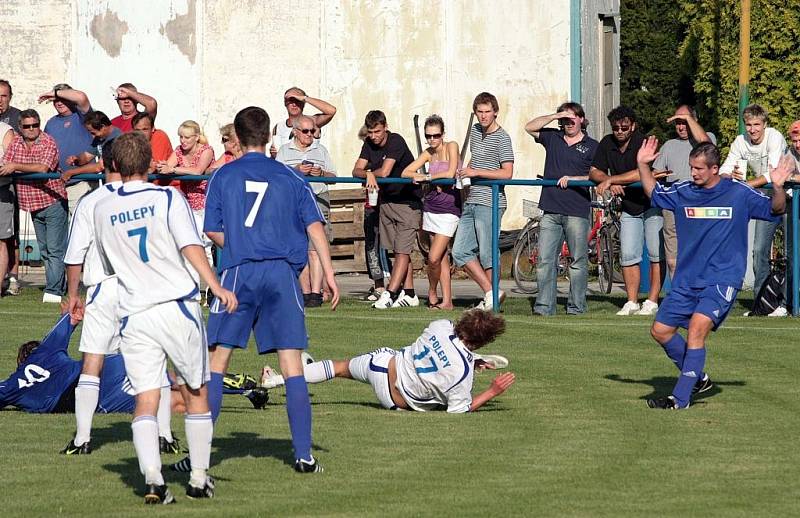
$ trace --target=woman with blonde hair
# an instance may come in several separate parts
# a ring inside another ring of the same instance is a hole
[[[428,307],[432,309],[453,309],[450,273],[450,262],[447,255],[447,247],[450,240],[455,233],[461,214],[461,194],[450,185],[436,185],[430,187],[423,199],[423,222],[422,229],[430,233],[431,241],[428,257],[429,294]],[[417,183],[440,179],[453,179],[460,166],[459,146],[455,141],[446,142],[444,138],[445,129],[443,118],[434,114],[427,118],[424,125],[424,135],[429,147],[422,151],[419,157],[403,171],[402,177],[412,179]],[[417,171],[429,163],[428,174],[422,174]],[[442,299],[438,298],[437,287],[441,283]]]
[[[220,127],[219,131],[221,135],[221,141],[224,147],[224,152],[218,159],[213,162],[209,168],[211,170],[215,170],[232,161],[242,156],[243,152],[242,151],[232,123],[230,123]]]
[[[203,133],[198,123],[192,120],[186,120],[178,128],[180,144],[175,149],[168,160],[159,162],[157,166],[158,173],[166,174],[197,175],[205,175],[214,159],[214,152]],[[207,258],[212,263],[211,247],[212,243],[202,231],[204,218],[206,191],[206,181],[186,180],[181,180],[179,188],[184,194],[193,212],[197,228],[203,240]]]

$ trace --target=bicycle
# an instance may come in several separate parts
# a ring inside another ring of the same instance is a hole
[[[613,283],[622,281],[621,269],[619,263],[619,209],[620,201],[618,197],[613,197],[607,201],[603,199],[592,201],[593,214],[593,225],[587,237],[588,258],[591,263],[597,265],[600,288],[603,293],[610,293]],[[536,269],[538,261],[538,245],[539,223],[543,214],[537,203],[529,200],[523,200],[523,213],[529,220],[518,236],[514,246],[512,269],[512,274],[518,289],[524,293],[536,293],[538,289],[536,282]],[[557,276],[567,278],[572,259],[567,244],[563,241],[557,263]]]

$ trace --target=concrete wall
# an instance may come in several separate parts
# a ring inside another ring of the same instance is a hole
[[[500,101],[500,124],[511,134],[516,154],[515,177],[532,177],[543,168],[543,151],[523,130],[524,123],[535,115],[551,112],[570,92],[569,0],[442,0],[360,1],[157,0],[130,2],[122,0],[4,0],[0,5],[0,38],[12,52],[4,58],[0,76],[11,80],[15,90],[13,104],[23,109],[34,105],[37,95],[63,80],[88,93],[95,108],[117,115],[110,87],[129,80],[159,101],[158,125],[177,143],[176,127],[186,118],[199,121],[218,153],[221,149],[217,127],[231,121],[237,110],[252,103],[264,107],[275,120],[285,115],[281,94],[294,84],[338,107],[338,115],[325,130],[323,142],[330,149],[341,175],[349,175],[361,145],[356,136],[369,109],[382,109],[387,114],[390,128],[402,134],[415,152],[412,117],[439,113],[446,119],[448,137],[462,143],[475,93],[485,90],[494,93]],[[521,197],[536,198],[534,189],[512,188],[504,228],[521,227]],[[49,105],[39,107],[44,118],[54,113]]]

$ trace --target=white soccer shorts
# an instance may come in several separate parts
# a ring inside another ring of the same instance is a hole
[[[87,301],[85,309],[79,348],[79,352],[86,353],[107,355],[119,352],[119,319],[117,314],[118,310],[118,283],[116,277],[111,277],[94,286],[89,287],[87,291]]]
[[[171,301],[160,304],[142,312],[131,315],[123,319],[121,326],[121,350],[130,382],[136,394],[162,387],[164,373],[167,366],[167,357],[171,361],[176,372],[176,383],[186,384],[193,389],[198,389],[210,380],[208,349],[200,305],[195,301]]]
[[[371,385],[380,403],[384,408],[391,409],[398,409],[392,399],[389,382],[388,368],[390,359],[396,355],[398,351],[388,348],[379,348],[374,351],[352,358],[349,364],[349,370],[352,377],[357,380]]]

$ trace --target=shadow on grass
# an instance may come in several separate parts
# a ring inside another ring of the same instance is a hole
[[[216,466],[229,459],[248,458],[261,458],[270,457],[281,461],[288,466],[293,466],[294,462],[291,439],[284,439],[266,438],[254,433],[246,432],[232,432],[229,436],[213,438],[213,445],[216,450],[211,456],[211,471]],[[130,488],[137,495],[143,496],[144,480],[139,470],[139,464],[136,456],[121,459],[116,463],[105,464],[101,466],[108,471],[119,475],[121,481]],[[180,457],[171,458],[162,456],[162,472],[167,483],[186,483],[189,474],[171,471],[168,467],[170,463],[179,461]],[[327,450],[315,444],[311,447],[316,451],[327,452]],[[219,481],[225,479],[215,476]]]
[[[105,446],[119,442],[127,442],[132,440],[131,423],[131,416],[126,414],[119,414],[124,420],[118,421],[104,427],[96,427],[92,428],[91,433],[92,439],[91,443],[93,452],[100,450]]]
[[[638,379],[624,378],[617,374],[609,374],[603,377],[609,380],[621,383],[648,385],[651,387],[651,392],[639,398],[643,400],[650,399],[671,393],[672,390],[677,380],[677,376],[673,377],[660,376],[647,379]],[[693,402],[717,395],[723,391],[727,387],[743,387],[747,382],[738,380],[728,381],[721,381],[713,379],[714,386],[709,390],[703,393],[693,396],[692,400]]]

